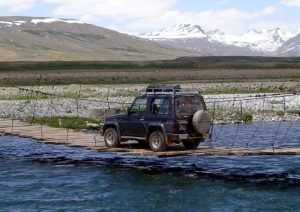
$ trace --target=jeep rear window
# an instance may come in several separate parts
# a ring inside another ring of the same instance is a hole
[[[181,96],[176,98],[175,103],[176,115],[180,116],[191,115],[195,113],[196,111],[205,109],[204,108],[204,105],[200,97],[198,96],[184,96],[186,97]]]

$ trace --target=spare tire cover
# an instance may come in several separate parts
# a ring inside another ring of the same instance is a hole
[[[211,127],[211,123],[212,119],[210,114],[206,111],[202,110],[198,110],[193,116],[193,121],[192,119],[193,125],[193,126],[196,132],[203,135],[209,133],[210,127]]]

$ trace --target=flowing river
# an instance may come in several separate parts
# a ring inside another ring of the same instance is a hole
[[[135,157],[121,157],[111,153],[99,153],[82,149],[63,146],[40,144],[33,140],[15,137],[0,136],[0,211],[143,211],[231,211],[236,210],[255,211],[259,210],[268,211],[280,210],[289,211],[300,210],[300,156],[256,156],[200,157],[156,158],[152,157],[141,158]],[[257,125],[238,125],[219,126],[215,128],[214,145],[226,145],[255,146],[270,146],[270,144],[288,146],[300,146],[300,123],[281,123],[280,128],[278,123],[270,123],[263,126]],[[277,131],[277,137],[273,137]]]

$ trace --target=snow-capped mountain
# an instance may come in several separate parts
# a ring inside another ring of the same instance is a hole
[[[280,47],[289,39],[294,36],[292,33],[286,33],[277,27],[276,29],[268,30],[258,30],[252,29],[248,31],[248,32],[239,36],[222,33],[222,34],[219,33],[210,37],[209,36],[209,40],[219,42],[224,44],[237,46],[242,47],[249,47],[251,50],[261,52],[274,52]]]
[[[197,25],[185,24],[181,24],[179,25],[175,25],[171,27],[167,28],[164,29],[158,32],[154,32],[143,34],[139,37],[145,38],[156,39],[173,39],[192,38],[190,37],[197,38],[206,38],[207,36],[205,32],[201,27]]]
[[[268,30],[260,30],[252,29],[245,33],[240,35],[227,34],[219,30],[205,31],[198,25],[184,24],[180,24],[164,29],[159,32],[157,32],[142,34],[140,37],[148,39],[174,47],[178,46],[181,49],[193,50],[199,52],[203,52],[204,47],[201,46],[203,44],[211,46],[207,50],[206,54],[215,54],[224,55],[224,47],[230,49],[234,49],[234,51],[230,50],[234,55],[241,55],[237,52],[240,51],[244,55],[259,55],[263,54],[270,55],[275,54],[278,49],[286,42],[300,33],[295,33],[285,32],[279,28]],[[222,47],[222,52],[218,53],[217,47],[219,48]],[[188,46],[189,42],[192,46]],[[213,51],[208,50],[213,48]],[[180,44],[185,44],[185,46]]]

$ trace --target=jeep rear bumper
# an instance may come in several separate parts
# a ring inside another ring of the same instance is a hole
[[[201,135],[198,136],[186,134],[167,134],[168,140],[171,141],[179,141],[193,139],[208,139],[210,136],[210,134],[207,134],[203,136]]]

